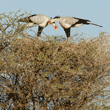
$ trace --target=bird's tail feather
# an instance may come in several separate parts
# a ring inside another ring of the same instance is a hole
[[[90,23],[88,24],[95,25],[100,27],[104,27],[103,26],[92,23]]]
[[[21,19],[19,19],[18,22],[29,22],[29,18],[27,17]]]

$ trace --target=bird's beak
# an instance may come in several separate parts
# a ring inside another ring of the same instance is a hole
[[[57,30],[58,26],[55,25],[54,27],[57,32]]]

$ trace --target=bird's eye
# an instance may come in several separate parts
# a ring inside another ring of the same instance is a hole
[[[51,23],[51,21],[47,22],[50,23]]]
[[[55,26],[55,30],[56,29],[59,27]]]

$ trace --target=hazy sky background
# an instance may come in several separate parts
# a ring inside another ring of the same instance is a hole
[[[48,17],[53,17],[58,15],[61,16],[68,16],[80,18],[87,19],[91,21],[93,23],[95,23],[103,26],[102,28],[97,26],[91,25],[84,25],[78,28],[71,28],[71,35],[73,35],[77,33],[82,34],[80,33],[84,33],[94,37],[98,36],[101,31],[104,31],[110,33],[110,0],[0,0],[0,13],[6,12],[10,12],[12,11],[17,12],[20,8],[21,10],[19,14],[26,12],[24,11],[30,12],[31,10],[32,14],[42,14],[50,16]],[[44,29],[43,31],[48,35],[62,35],[66,36],[64,31],[60,25],[58,24],[60,23],[55,23],[59,26],[58,31],[55,31],[53,27],[54,26],[49,26]],[[38,27],[33,27],[32,29],[35,31],[39,30],[38,29]],[[43,36],[44,36],[43,32],[42,35]]]

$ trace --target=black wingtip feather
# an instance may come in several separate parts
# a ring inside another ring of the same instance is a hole
[[[53,18],[60,18],[60,16],[56,16]]]

